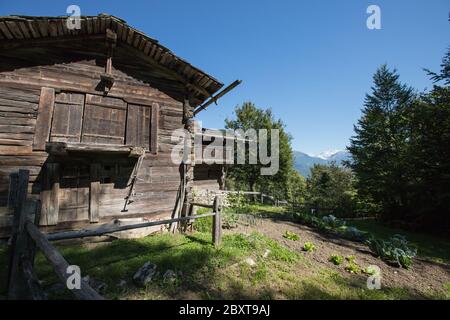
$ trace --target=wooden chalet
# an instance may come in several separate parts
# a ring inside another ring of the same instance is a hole
[[[81,29],[67,29],[67,17],[44,17],[14,16],[0,17],[0,235],[5,236],[11,223],[11,213],[8,208],[10,174],[20,169],[30,170],[29,193],[41,202],[40,226],[45,231],[80,228],[93,223],[109,222],[118,218],[141,217],[149,219],[165,219],[184,209],[191,198],[191,188],[196,184],[200,187],[223,188],[222,166],[199,165],[195,175],[193,164],[173,164],[170,156],[175,143],[170,140],[173,130],[181,128],[192,130],[193,113],[223,86],[219,81],[177,56],[154,39],[133,28],[117,17],[103,14],[96,16],[81,16]]]

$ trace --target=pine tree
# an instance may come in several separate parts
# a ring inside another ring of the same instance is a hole
[[[399,82],[399,76],[395,70],[391,71],[384,64],[376,72],[373,77],[374,83],[371,94],[367,94],[364,103],[363,114],[354,129],[355,133],[351,140],[348,149],[352,156],[352,160],[349,164],[356,176],[359,193],[364,198],[369,198],[379,203],[385,216],[391,218],[395,215],[401,215],[408,206],[408,177],[405,171],[407,153],[406,148],[409,132],[408,124],[405,115],[415,96],[413,89]]]

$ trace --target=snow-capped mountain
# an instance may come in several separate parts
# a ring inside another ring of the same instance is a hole
[[[294,151],[294,166],[296,170],[300,172],[304,177],[308,176],[311,168],[316,164],[328,164],[334,162],[339,165],[341,165],[343,160],[350,160],[350,155],[347,151],[343,150],[330,150],[314,155],[310,155],[303,152],[298,151]]]
[[[335,149],[337,150],[329,150],[321,152],[317,154],[310,154],[311,157],[320,158],[324,160],[328,160],[335,155],[341,152],[345,152],[346,151]]]

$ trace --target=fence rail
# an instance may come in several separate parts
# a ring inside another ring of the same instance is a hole
[[[120,226],[111,226],[105,225],[95,229],[90,229],[52,233],[47,235],[41,232],[37,226],[39,221],[40,205],[39,201],[27,199],[29,176],[29,170],[19,170],[18,174],[13,172],[10,177],[10,186],[8,202],[14,209],[13,227],[11,239],[10,261],[8,272],[8,299],[15,300],[19,299],[44,300],[46,296],[35,273],[34,264],[36,248],[41,251],[51,266],[61,282],[65,285],[72,273],[68,273],[69,264],[50,242],[56,240],[80,238],[95,236],[121,231],[173,223],[183,221],[188,221],[213,216],[212,240],[217,247],[221,242],[221,196],[216,196],[213,204],[192,203],[190,213],[195,205],[214,209],[213,212],[200,215],[192,215],[171,219]],[[70,290],[78,300],[104,300],[87,282],[80,280],[80,289]]]

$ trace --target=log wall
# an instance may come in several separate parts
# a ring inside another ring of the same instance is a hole
[[[9,174],[21,168],[30,170],[30,193],[36,198],[52,187],[52,182],[44,173],[47,163],[63,163],[57,174],[59,183],[60,213],[55,227],[45,227],[51,229],[79,227],[86,223],[107,220],[118,217],[145,216],[156,218],[167,217],[172,211],[180,181],[179,165],[171,163],[170,155],[175,143],[171,141],[171,131],[183,127],[183,85],[175,80],[139,60],[123,47],[119,46],[113,59],[112,73],[115,81],[106,98],[102,97],[103,93],[100,77],[105,71],[104,53],[101,45],[86,41],[81,44],[71,44],[70,49],[62,46],[21,48],[11,51],[5,50],[0,53],[0,206],[6,206],[9,178]],[[80,141],[92,143],[129,143],[145,147],[146,153],[138,174],[133,202],[127,206],[128,212],[121,212],[128,189],[124,182],[135,164],[129,159],[113,160],[111,165],[103,164],[105,156],[72,158],[63,166],[67,159],[59,159],[46,154],[42,138],[52,141]],[[95,162],[102,163],[104,172],[106,167],[116,172],[115,178],[99,176],[98,218],[90,217],[85,203],[89,204],[89,175]],[[79,112],[97,121],[79,123],[73,120]],[[107,126],[111,129],[107,136],[102,135],[101,126]],[[147,129],[151,120],[158,122],[157,129]],[[0,218],[0,234],[8,222]],[[130,126],[134,127],[145,136],[130,131]],[[82,205],[66,200],[76,198]],[[51,225],[48,220],[43,220],[42,225]]]

